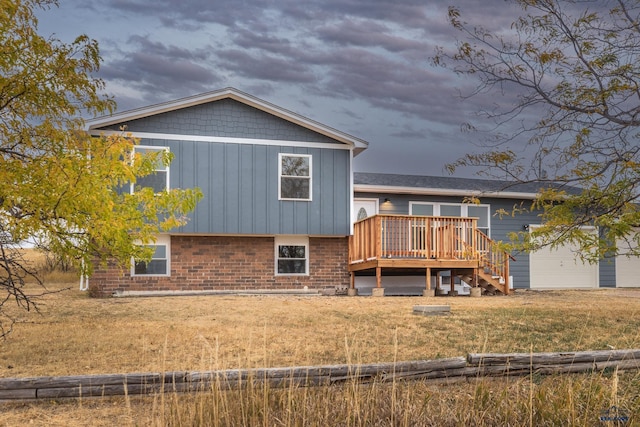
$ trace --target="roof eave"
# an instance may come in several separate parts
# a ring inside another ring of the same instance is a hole
[[[514,199],[521,199],[532,200],[536,198],[537,194],[528,192],[492,191],[488,190],[454,189],[440,188],[423,188],[396,186],[354,184],[354,192],[379,193],[403,194],[444,196],[481,197],[488,197]]]

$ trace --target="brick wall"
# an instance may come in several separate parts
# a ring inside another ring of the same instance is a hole
[[[305,286],[311,289],[331,289],[349,287],[349,274],[347,268],[348,242],[347,238],[309,238],[309,276],[276,276],[274,272],[274,237],[171,236],[171,277],[131,277],[129,269],[123,270],[113,266],[105,269],[96,269],[90,280],[91,292],[97,296],[108,296],[120,291],[159,291],[204,290],[288,289],[301,289]]]

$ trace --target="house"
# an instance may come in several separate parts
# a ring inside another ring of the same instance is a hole
[[[634,285],[639,260],[618,258],[586,266],[575,260],[574,248],[566,247],[553,252],[543,250],[530,254],[505,254],[496,249],[492,242],[506,239],[509,232],[534,228],[540,221],[535,213],[501,217],[496,213],[533,200],[538,188],[530,184],[511,185],[489,180],[353,172],[352,159],[368,147],[366,142],[232,88],[221,90],[87,121],[89,131],[95,135],[126,131],[141,141],[136,150],[170,150],[175,158],[169,167],[137,183],[159,189],[200,187],[204,196],[185,226],[158,236],[152,261],[146,263],[132,261],[130,268],[96,267],[91,282],[94,290],[103,295],[122,295],[153,292],[220,292],[244,290],[272,292],[285,291],[334,293],[351,287],[350,293],[409,294],[434,293],[436,288],[465,294],[471,287],[489,292],[507,293],[512,289],[591,288]],[[471,196],[480,198],[480,204],[464,203]]]
[[[353,188],[352,159],[368,146],[366,142],[232,88],[217,91],[90,120],[87,124],[89,132],[95,135],[126,131],[140,140],[136,150],[170,150],[175,157],[171,165],[138,183],[160,189],[200,187],[203,197],[185,226],[157,238],[153,259],[147,263],[133,262],[130,269],[96,268],[91,279],[92,287],[102,295],[155,291],[217,291],[250,289],[289,290],[348,288],[350,275],[346,268]]]

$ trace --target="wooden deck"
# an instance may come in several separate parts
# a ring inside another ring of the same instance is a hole
[[[355,287],[355,272],[375,271],[377,288],[382,287],[381,281],[385,269],[393,269],[407,271],[418,269],[426,271],[425,280],[425,290],[431,290],[431,276],[441,271],[451,271],[451,277],[459,277],[474,287],[481,287],[486,292],[508,294],[509,263],[510,255],[497,249],[495,243],[477,228],[477,219],[473,218],[388,215],[376,215],[354,223],[354,232],[349,241],[349,270],[351,274],[351,288]]]

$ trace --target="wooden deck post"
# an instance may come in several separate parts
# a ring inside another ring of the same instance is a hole
[[[508,253],[505,257],[505,265],[504,269],[505,279],[504,277],[505,283],[504,291],[505,296],[510,294],[510,279],[509,274],[510,276],[509,265],[509,257]]]
[[[431,269],[430,267],[426,267],[426,288],[423,292],[423,296],[428,297],[432,297],[436,295],[435,289],[432,290],[431,285]]]
[[[385,289],[381,287],[381,282],[382,268],[380,267],[376,267],[376,288],[372,288],[372,297],[383,297]]]
[[[482,287],[480,286],[479,279],[480,279],[479,274],[479,268],[474,268],[473,271],[473,286],[470,290],[469,295],[471,297],[480,297],[482,294]]]
[[[350,274],[350,287],[347,291],[347,295],[350,296],[357,296],[358,294],[358,292],[356,288],[355,287],[355,272],[351,271]]]

